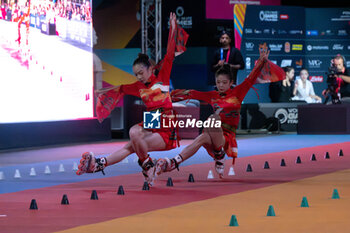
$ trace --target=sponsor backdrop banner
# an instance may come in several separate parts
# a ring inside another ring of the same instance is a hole
[[[287,66],[295,67],[296,73],[298,79],[301,68],[308,68],[310,76],[309,79],[313,82],[316,95],[320,96],[323,89],[327,87],[327,77],[325,73],[330,65],[330,60],[337,54],[342,54],[345,58],[347,67],[350,67],[350,42],[349,38],[350,28],[350,9],[342,9],[338,8],[328,9],[307,9],[300,7],[264,6],[252,6],[248,5],[244,17],[244,26],[241,30],[242,34],[241,43],[236,45],[241,51],[246,63],[246,69],[238,73],[238,81],[240,84],[250,72],[259,56],[258,48],[259,44],[266,43],[270,50],[270,60],[282,67]],[[245,103],[264,102],[270,102],[268,95],[268,85],[261,84],[257,85],[259,96],[259,100],[254,91],[250,91],[245,99]],[[235,32],[239,29],[235,27]]]
[[[240,49],[245,60],[246,68],[238,73],[238,83],[241,83],[244,79],[252,70],[256,61],[259,56],[259,44],[266,43],[270,50],[270,54],[269,59],[276,64],[280,66],[292,66],[296,68],[297,73],[304,66],[305,58],[304,48],[305,46],[305,10],[301,7],[264,6],[250,6],[248,5],[246,9]],[[270,99],[268,94],[269,84],[259,84],[255,85],[258,89],[259,99],[254,90],[250,90],[245,99],[245,103],[270,102]],[[240,47],[237,43],[235,47]]]
[[[349,69],[350,65],[349,61],[350,57],[350,42],[349,38],[350,28],[350,9],[334,8],[328,9],[305,9],[306,15],[306,29],[305,52],[306,56],[305,67],[310,71],[310,81],[314,82],[314,86],[319,87],[326,87],[327,77],[325,73],[330,65],[330,61],[335,55],[340,54],[344,56],[346,60],[345,64]],[[315,88],[315,92],[320,93],[320,88]]]

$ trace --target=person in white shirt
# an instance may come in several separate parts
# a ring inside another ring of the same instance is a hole
[[[300,72],[300,79],[296,80],[293,92],[294,98],[293,96],[292,100],[302,100],[307,102],[308,103],[321,103],[322,99],[319,96],[315,95],[315,94],[312,82],[308,81],[307,79],[309,75],[308,70],[304,68]]]

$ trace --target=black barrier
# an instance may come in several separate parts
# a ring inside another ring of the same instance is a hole
[[[57,17],[55,23],[50,23],[45,16],[31,15],[30,25],[39,29],[43,34],[52,35],[57,35],[63,39],[70,42],[75,42],[72,44],[78,44],[90,47],[92,47],[92,25],[83,21],[63,18]]]
[[[270,127],[272,126],[268,124],[274,124],[273,118],[277,118],[280,123],[280,129],[283,131],[291,131],[289,132],[297,131],[298,117],[298,105],[304,105],[307,103],[297,102],[291,102],[289,103],[270,103],[248,104],[243,104],[241,108],[241,129],[260,129]]]
[[[56,25],[54,24],[48,23],[44,20],[42,20],[40,25],[41,31],[43,34],[52,35],[56,35]]]
[[[330,105],[314,104],[298,106],[299,117],[299,121],[297,131],[298,134],[350,134],[350,104],[344,104]]]
[[[19,123],[0,124],[0,150],[7,149],[31,147],[40,146],[61,144],[81,142],[111,140],[111,134],[110,130],[111,126],[110,119],[108,118],[100,124],[97,119],[75,120],[65,121],[43,122]]]

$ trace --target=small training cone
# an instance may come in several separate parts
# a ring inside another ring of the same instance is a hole
[[[61,203],[63,205],[69,205],[69,203],[68,198],[66,194],[64,194],[62,198]]]
[[[0,180],[4,180],[5,179],[4,172],[2,171],[0,171]]]
[[[296,164],[301,164],[301,159],[299,155],[296,160]]]
[[[309,207],[309,205],[306,197],[303,197],[301,204],[301,207]]]
[[[325,159],[330,159],[330,157],[329,152],[326,152],[325,157]]]
[[[44,173],[47,174],[51,174],[51,171],[48,165],[44,167],[46,168],[45,169]]]
[[[30,173],[29,175],[32,176],[36,176],[36,172],[34,168],[31,168]]]
[[[65,172],[65,170],[63,164],[60,164],[59,167],[59,172]]]
[[[341,148],[338,154],[338,156],[344,156],[343,151]]]
[[[173,182],[171,177],[169,177],[167,181],[166,187],[167,186],[172,187],[173,186]]]
[[[188,182],[194,183],[192,182],[195,182],[193,174],[192,173],[189,175]]]
[[[75,161],[73,164],[73,168],[72,169],[73,171],[77,171],[78,169],[78,165]]]
[[[316,158],[315,154],[312,154],[311,158],[309,159],[312,161],[316,161]]]
[[[151,190],[150,189],[148,182],[144,182],[142,190],[149,191],[147,190]]]
[[[122,163],[129,163],[128,158],[124,158],[126,159],[122,160],[121,164]]]
[[[93,190],[91,194],[91,198],[89,199],[94,200],[98,200],[98,196],[96,190]]]
[[[37,204],[35,199],[32,199],[31,201],[30,208],[29,209],[33,210],[37,210],[38,208]]]
[[[246,172],[252,172],[252,167],[249,163],[247,166]]]
[[[18,178],[17,179],[21,178],[21,177],[20,173],[18,169],[16,169],[15,172],[14,178]]]
[[[231,166],[229,170],[228,176],[234,176],[235,174],[235,172],[233,166]]]
[[[212,171],[213,170],[209,170],[209,172],[207,178],[208,179],[213,179],[214,177]]]
[[[118,190],[117,194],[120,195],[125,195],[125,193],[122,185],[120,185],[118,189]]]
[[[274,209],[272,205],[269,205],[268,211],[267,212],[267,216],[276,216],[275,213]]]
[[[287,166],[286,165],[284,158],[283,160],[282,158],[280,166],[283,167]]]
[[[270,167],[268,161],[265,161],[264,168],[265,169],[270,169]]]
[[[340,197],[337,189],[335,189],[333,190],[332,199],[340,199]]]
[[[237,220],[237,219],[235,215],[232,215],[231,218],[229,225],[230,226],[239,226]]]

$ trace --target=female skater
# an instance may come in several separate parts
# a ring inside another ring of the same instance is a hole
[[[100,121],[106,118],[114,108],[124,94],[141,97],[146,106],[147,111],[155,112],[153,116],[165,115],[169,116],[173,115],[172,104],[169,92],[169,83],[171,70],[175,52],[181,52],[185,51],[185,45],[188,37],[187,33],[176,24],[176,15],[170,12],[170,28],[168,42],[167,53],[161,64],[161,67],[157,76],[153,75],[153,68],[150,63],[147,55],[140,54],[133,64],[133,71],[138,80],[132,84],[118,86],[99,91],[99,96],[97,106],[97,116]],[[144,129],[142,123],[132,126],[129,132],[130,140],[123,148],[113,153],[109,157],[95,158],[92,152],[85,152],[82,156],[78,169],[77,174],[90,173],[101,171],[106,167],[119,162],[132,153],[136,153],[139,158],[139,163],[146,181],[150,184],[152,184],[155,169],[154,163],[147,153],[151,151],[156,151],[169,150],[175,148],[178,144],[176,132],[174,128]]]
[[[176,168],[178,169],[179,164],[186,160],[195,154],[202,145],[215,161],[215,170],[222,179],[224,172],[224,164],[225,152],[228,156],[233,158],[232,164],[234,164],[237,153],[236,130],[238,126],[239,122],[241,104],[245,96],[249,90],[255,83],[259,83],[283,80],[285,75],[284,71],[279,67],[268,60],[269,53],[266,46],[267,45],[259,46],[260,57],[250,75],[238,86],[232,88],[233,81],[229,67],[223,67],[216,72],[216,83],[217,91],[201,92],[193,90],[174,90],[171,94],[173,102],[189,99],[195,99],[205,101],[213,106],[215,113],[209,117],[221,121],[221,128],[204,128],[202,134],[197,137],[192,143],[182,150],[180,154],[171,159],[167,158],[159,159],[156,164],[156,175],[174,170]]]

